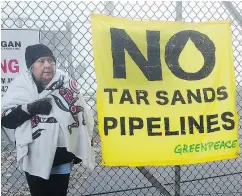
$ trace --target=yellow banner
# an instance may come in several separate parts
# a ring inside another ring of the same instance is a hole
[[[236,107],[236,92],[232,50],[232,42],[229,21],[219,21],[196,23],[153,21],[140,21],[97,15],[93,15],[91,19],[92,25],[94,60],[97,79],[97,96],[98,124],[102,147],[103,165],[112,166],[153,166],[190,164],[235,158],[239,156],[238,124],[238,117]]]

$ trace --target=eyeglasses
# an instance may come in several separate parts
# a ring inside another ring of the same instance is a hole
[[[50,65],[54,66],[55,65],[55,61],[51,58],[41,58],[36,61],[36,62],[41,64],[42,66],[45,62],[46,60]]]

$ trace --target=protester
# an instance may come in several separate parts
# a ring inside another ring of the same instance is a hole
[[[20,169],[25,172],[30,191],[32,196],[63,196],[67,194],[69,179],[73,164],[81,163],[90,170],[94,169],[95,158],[93,148],[91,144],[92,135],[94,124],[93,118],[82,96],[81,96],[77,82],[69,77],[66,73],[56,68],[56,59],[50,49],[42,43],[26,47],[25,58],[28,70],[14,79],[10,85],[8,90],[2,99],[2,115],[1,122],[3,127],[11,129],[15,129],[15,134],[17,153],[17,159]]]

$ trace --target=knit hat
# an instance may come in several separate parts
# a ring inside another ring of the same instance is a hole
[[[56,64],[56,60],[51,50],[46,46],[42,44],[35,44],[37,45],[32,45],[27,47],[25,51],[25,58],[26,64],[28,69],[32,66],[35,61],[41,57],[52,57]]]

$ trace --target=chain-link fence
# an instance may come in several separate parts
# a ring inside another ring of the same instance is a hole
[[[41,42],[49,46],[54,52],[57,59],[58,67],[66,71],[77,80],[82,86],[82,91],[86,100],[91,108],[96,120],[97,118],[96,107],[96,80],[94,71],[90,17],[91,13],[102,13],[114,16],[145,20],[163,20],[168,21],[181,20],[189,22],[228,19],[232,21],[234,60],[237,91],[237,107],[240,116],[242,116],[242,18],[242,2],[155,2],[151,1],[145,2],[53,2],[35,2],[2,2],[1,13],[1,28],[16,28],[37,29],[41,29]],[[242,156],[235,160],[218,161],[211,163],[200,164],[177,167],[142,167],[138,168],[122,167],[103,167],[100,165],[101,159],[100,139],[95,129],[95,145],[97,156],[97,165],[94,171],[90,175],[81,165],[76,165],[72,173],[69,186],[68,195],[104,195],[108,196],[125,195],[131,196],[132,195],[184,195],[188,196],[197,195],[204,195],[237,196],[242,195]],[[28,187],[23,173],[19,172],[16,163],[16,152],[14,146],[10,145],[2,138],[1,163],[2,191],[2,195],[29,195]],[[242,120],[240,118],[239,124],[240,146],[242,143]]]

